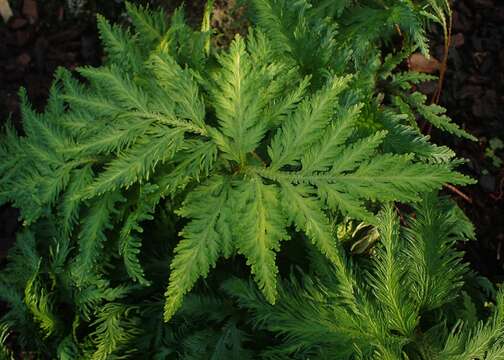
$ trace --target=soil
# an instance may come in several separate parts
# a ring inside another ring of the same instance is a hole
[[[440,103],[447,108],[448,115],[456,122],[478,138],[479,142],[461,141],[451,136],[432,135],[437,142],[446,144],[456,151],[458,156],[469,161],[462,171],[478,180],[477,184],[460,189],[468,199],[451,192],[475,225],[477,232],[477,241],[465,245],[467,259],[472,263],[474,269],[496,282],[504,282],[504,166],[498,161],[504,158],[504,149],[495,150],[495,159],[489,156],[488,149],[499,140],[504,142],[504,6],[500,0],[465,0],[453,2],[453,33],[446,77]],[[433,55],[438,59],[443,59],[442,35],[433,33],[434,41]]]
[[[465,245],[468,259],[477,271],[497,282],[504,280],[504,168],[497,160],[503,157],[504,148],[495,150],[493,160],[488,149],[500,139],[504,142],[504,14],[504,5],[500,5],[498,0],[464,0],[454,2],[454,16],[452,46],[449,53],[448,67],[440,104],[448,108],[448,115],[480,140],[473,143],[433,132],[435,142],[449,145],[460,157],[469,160],[462,170],[478,180],[478,184],[449,192],[459,203],[476,226],[478,240]],[[72,69],[81,65],[99,65],[102,55],[97,35],[93,13],[99,12],[112,19],[122,19],[123,9],[120,2],[108,1],[88,1],[88,6],[77,16],[71,15],[61,0],[44,1],[30,0],[10,0],[15,15],[6,26],[0,19],[0,120],[4,121],[9,118],[18,127],[20,120],[17,92],[20,86],[26,87],[30,99],[39,110],[43,108],[55,69],[60,66]],[[0,208],[0,262],[14,239],[14,235],[18,227],[16,210],[6,206]],[[214,25],[234,29],[243,28],[243,24],[233,25],[230,13],[225,11],[226,0],[217,0],[218,11],[214,13]],[[187,14],[194,20],[200,19],[204,0],[185,1]],[[433,28],[432,37],[434,58],[443,58],[442,34]],[[433,84],[427,84],[421,89],[427,93],[435,91]],[[171,1],[168,10],[172,10],[181,1]],[[219,39],[223,44],[230,39]]]

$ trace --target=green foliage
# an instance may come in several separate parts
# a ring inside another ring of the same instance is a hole
[[[98,27],[107,57],[104,66],[77,68],[81,81],[67,70],[58,69],[45,112],[35,112],[22,91],[23,131],[6,126],[0,146],[0,202],[19,208],[24,227],[0,277],[0,298],[10,309],[1,319],[1,341],[12,332],[19,334],[19,345],[44,357],[66,359],[152,358],[227,359],[323,356],[341,358],[353,355],[399,358],[402,352],[413,354],[409,346],[419,340],[415,338],[424,318],[443,313],[444,307],[459,303],[467,269],[453,243],[471,236],[472,228],[458,208],[429,194],[448,183],[462,185],[473,181],[455,170],[460,162],[449,148],[432,144],[415,123],[417,113],[440,129],[467,138],[472,137],[452,123],[438,106],[426,105],[422,95],[411,93],[411,85],[429,79],[421,74],[396,72],[398,65],[417,45],[426,50],[424,20],[435,14],[433,2],[396,2],[304,1],[295,2],[254,0],[256,26],[245,37],[237,36],[227,50],[211,48],[210,0],[199,32],[186,25],[182,8],[167,18],[164,13],[126,4],[132,27],[123,29],[98,16]],[[437,316],[448,353],[490,351],[498,355],[500,325],[477,325],[473,331]],[[362,261],[351,256],[340,232],[350,221],[369,231]],[[382,56],[379,49],[390,41],[397,24],[404,33],[404,48],[390,56]],[[394,201],[414,206],[408,227],[401,227],[392,209]],[[471,296],[462,297],[468,310],[461,318],[479,318]],[[300,281],[285,276],[291,266],[299,266],[307,275]],[[254,285],[230,279],[231,275],[253,279]],[[255,315],[259,329],[246,320],[250,309]],[[270,334],[280,335],[284,342],[272,339]],[[380,233],[381,243],[373,247]]]
[[[462,255],[455,247],[455,241],[473,237],[472,227],[454,204],[442,198],[439,203],[434,194],[429,194],[415,208],[415,217],[408,217],[408,226],[401,226],[393,206],[386,206],[380,214],[380,242],[364,265],[348,259],[344,269],[334,266],[318,255],[312,259],[316,273],[295,275],[284,281],[280,289],[280,300],[274,307],[266,302],[253,284],[244,280],[230,279],[224,285],[225,292],[237,298],[239,305],[250,312],[256,325],[281,337],[282,343],[264,351],[262,357],[270,359],[301,359],[307,357],[349,359],[359,354],[360,358],[399,359],[496,359],[501,354],[504,326],[502,289],[498,293],[492,314],[486,322],[463,323],[462,319],[466,312],[477,311],[471,299],[460,295],[467,269],[466,264],[462,263]],[[447,311],[449,305],[457,310],[454,315]],[[351,273],[351,282],[341,283]],[[462,305],[462,298],[471,305]],[[346,302],[350,293],[352,303]]]

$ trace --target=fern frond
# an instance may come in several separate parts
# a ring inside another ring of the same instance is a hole
[[[419,158],[428,162],[440,164],[445,163],[449,163],[455,157],[455,153],[452,150],[445,146],[438,146],[429,142],[429,136],[426,136],[420,133],[420,131],[411,126],[400,124],[402,123],[391,114],[387,114],[384,120],[384,125],[388,132],[387,137],[384,142],[384,150],[388,152],[393,152],[402,154],[413,153]]]
[[[149,130],[150,126],[154,121],[153,119],[141,119],[126,115],[112,123],[99,128],[97,132],[91,135],[79,144],[72,147],[67,150],[70,154],[77,154],[81,156],[94,156],[99,154],[119,152],[129,147],[133,144]]]
[[[215,79],[215,86],[212,94],[214,102],[213,103],[222,133],[225,137],[227,145],[222,151],[232,151],[228,155],[240,164],[245,164],[246,154],[254,150],[262,138],[266,130],[265,124],[260,117],[269,99],[264,95],[267,78],[261,68],[262,64],[253,64],[246,49],[244,40],[237,36],[231,45],[229,53],[221,54],[218,58],[221,68]]]
[[[123,65],[127,70],[137,72],[141,60],[139,52],[133,41],[132,36],[129,31],[123,30],[119,25],[111,25],[103,16],[98,14],[97,17],[97,25],[100,37],[106,53],[108,62]]]
[[[148,286],[150,283],[145,277],[144,271],[141,265],[138,257],[141,247],[141,239],[136,236],[133,232],[143,233],[143,230],[140,225],[141,221],[152,220],[154,209],[160,199],[160,194],[158,186],[146,184],[140,188],[140,193],[138,197],[138,207],[129,214],[120,232],[119,241],[119,254],[123,256],[126,271],[133,280],[137,281],[142,285]]]
[[[436,308],[450,301],[457,295],[457,291],[462,285],[463,276],[466,271],[466,266],[462,261],[462,253],[455,249],[454,245],[457,240],[464,240],[464,235],[459,233],[457,227],[464,222],[458,217],[452,217],[452,213],[456,207],[445,200],[441,207],[436,206],[435,196],[431,194],[423,199],[416,207],[416,218],[410,218],[411,227],[407,230],[407,238],[409,243],[408,256],[415,267],[410,276],[414,283],[414,294],[420,307],[428,309]]]
[[[157,165],[171,159],[177,151],[181,148],[183,139],[183,131],[179,129],[174,129],[164,126],[153,126],[148,130],[147,135],[139,139],[136,144],[108,164],[105,169],[92,184],[87,187],[81,194],[83,198],[91,198],[116,189],[130,186],[134,183],[139,181],[148,180],[150,175]]]
[[[338,94],[343,91],[350,79],[349,77],[343,78],[334,77],[325,88],[315,95],[312,99],[302,102],[295,113],[292,115],[292,119],[287,119],[280,130],[273,139],[268,151],[271,161],[271,168],[278,169],[286,165],[296,165],[299,161],[301,157],[315,141],[319,138],[320,132],[330,121],[334,113]]]
[[[167,92],[167,94],[177,106],[176,113],[181,118],[193,122],[195,127],[201,135],[206,135],[205,112],[205,105],[200,96],[197,84],[188,71],[181,68],[172,57],[167,54],[155,55],[151,60],[151,65],[152,71],[162,86]]]
[[[106,360],[122,347],[126,346],[136,335],[136,319],[134,315],[136,308],[131,306],[127,306],[117,303],[108,303],[102,308],[92,326],[95,326],[95,331],[90,335],[96,348],[91,358],[93,360]]]
[[[258,285],[268,301],[274,305],[277,297],[276,280],[278,270],[275,263],[276,254],[280,249],[280,242],[289,238],[288,234],[285,230],[287,220],[280,205],[280,198],[278,188],[273,185],[265,185],[259,177],[255,177],[246,182],[242,183],[238,190],[239,202],[243,208],[241,227],[241,235],[237,240],[236,245],[239,253],[244,255]]]
[[[83,67],[78,69],[79,74],[98,86],[100,88],[106,91],[108,95],[125,109],[134,109],[147,112],[147,108],[148,100],[146,95],[141,88],[134,83],[129,77],[129,75],[122,73],[117,66],[112,64],[108,66],[99,68]]]
[[[136,31],[141,41],[145,47],[150,48],[145,45],[151,45],[151,46],[161,40],[162,36],[168,31],[168,24],[166,20],[166,14],[162,11],[153,11],[146,7],[133,5],[132,3],[126,1],[126,10],[131,18]]]
[[[5,360],[13,360],[14,356],[11,350],[6,347],[6,341],[11,332],[7,324],[1,323],[0,324],[0,359]]]
[[[115,192],[111,192],[102,196],[101,198],[95,200],[93,206],[89,209],[88,213],[82,222],[79,234],[79,255],[75,258],[74,269],[74,276],[81,282],[90,274],[95,273],[100,254],[100,250],[102,249],[107,238],[105,232],[111,228],[111,218],[115,211],[114,207],[117,202],[123,201],[123,197],[119,194]]]
[[[504,326],[504,293],[501,289],[497,295],[495,307],[493,314],[485,323],[481,321],[477,323],[475,327],[471,328],[464,327],[462,323],[457,324],[449,335],[443,348],[438,355],[439,359],[443,358],[451,360],[460,359],[471,359],[478,358],[488,360],[497,360],[502,358],[503,352]]]
[[[400,228],[398,218],[393,209],[390,205],[385,207],[380,215],[380,220],[378,229],[383,247],[377,251],[377,255],[373,258],[375,271],[371,277],[372,284],[376,298],[383,305],[386,321],[390,324],[390,328],[395,331],[399,331],[403,335],[407,337],[412,336],[414,331],[418,324],[419,319],[418,310],[411,301],[409,295],[404,291],[408,268],[404,252],[404,246],[401,242],[399,234]]]
[[[287,183],[281,183],[283,201],[289,201],[290,205],[287,210],[290,221],[292,221],[298,230],[303,231],[312,241],[316,248],[330,260],[334,264],[337,269],[337,275],[341,285],[341,294],[343,298],[351,304],[354,300],[354,296],[353,292],[355,287],[345,256],[335,237],[335,232],[328,218],[320,209],[320,203],[309,196],[313,194],[313,190],[308,187],[303,185],[293,186]]]
[[[72,172],[68,188],[60,205],[60,211],[62,219],[63,229],[63,233],[68,236],[72,231],[78,220],[78,216],[80,207],[80,203],[78,196],[81,191],[92,182],[94,174],[90,165],[88,165],[81,169],[77,169]]]
[[[58,321],[55,315],[51,298],[41,283],[39,277],[39,270],[41,262],[40,260],[37,268],[31,279],[29,279],[26,285],[24,293],[24,300],[27,306],[34,318],[40,325],[40,327],[46,338],[52,335],[56,330],[58,326]]]
[[[305,173],[319,172],[326,171],[333,163],[335,154],[342,150],[341,146],[345,144],[352,134],[362,105],[357,105],[346,111],[344,113],[336,122],[330,124],[323,137],[319,142],[319,143],[311,147],[305,155],[301,158],[302,172]],[[344,159],[344,155],[340,155],[340,159]]]
[[[419,114],[434,126],[438,128],[454,135],[474,141],[478,140],[474,136],[459,128],[457,124],[453,123],[449,117],[445,115],[446,109],[436,104],[426,105],[426,96],[420,93],[416,92],[405,98],[406,101],[419,112]]]
[[[233,220],[232,209],[233,198],[229,184],[222,178],[215,177],[210,179],[191,193],[184,202],[183,207],[179,210],[179,214],[192,219],[184,228],[180,234],[183,238],[175,249],[175,256],[170,266],[171,270],[169,284],[166,294],[167,299],[164,309],[164,320],[169,320],[181,305],[183,296],[191,289],[200,277],[206,277],[211,267],[214,267],[220,255],[229,256],[234,248],[232,241],[232,233],[230,227]]]
[[[116,104],[109,96],[101,96],[102,94],[94,92],[86,88],[75,79],[72,77],[70,72],[66,70],[60,70],[62,86],[64,90],[62,97],[70,106],[74,113],[68,113],[63,116],[71,118],[65,121],[71,123],[66,126],[71,126],[72,120],[76,118],[82,121],[86,124],[84,127],[85,128],[95,119],[89,119],[88,115],[109,116],[115,116],[121,112],[121,107]]]
[[[163,194],[173,196],[179,190],[185,188],[190,181],[195,180],[199,182],[209,176],[213,168],[218,156],[218,149],[216,144],[210,141],[200,141],[194,140],[188,142],[187,150],[183,150],[177,154],[173,161],[176,164],[170,172],[170,176],[162,176],[157,182],[162,190]]]

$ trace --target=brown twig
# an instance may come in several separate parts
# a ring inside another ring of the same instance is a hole
[[[453,185],[448,184],[444,186],[447,188],[447,189],[461,197],[463,199],[470,204],[474,203],[473,202],[472,198],[465,194]]]

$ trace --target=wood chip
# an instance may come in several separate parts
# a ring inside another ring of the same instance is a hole
[[[427,73],[431,74],[439,71],[441,65],[439,61],[431,56],[428,60],[424,55],[420,53],[412,54],[408,60],[408,65],[410,70],[423,73]]]
[[[3,19],[6,24],[13,15],[13,13],[10,7],[8,0],[0,0],[0,14]]]

